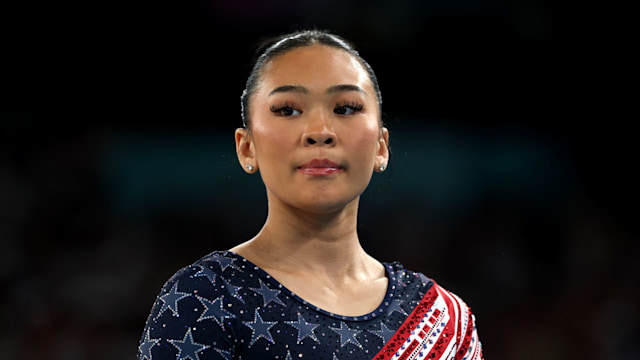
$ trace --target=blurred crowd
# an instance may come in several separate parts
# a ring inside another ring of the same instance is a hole
[[[266,197],[258,176],[245,175],[236,163],[232,132],[240,123],[239,100],[255,44],[264,36],[291,30],[293,25],[326,27],[354,40],[379,75],[393,152],[388,171],[375,177],[360,202],[359,236],[366,250],[382,261],[400,261],[408,268],[421,271],[464,298],[475,314],[486,359],[637,359],[640,318],[639,265],[640,245],[636,223],[637,187],[631,134],[612,117],[601,118],[599,103],[568,97],[587,93],[581,86],[598,77],[581,71],[576,61],[583,38],[564,22],[564,8],[533,0],[510,5],[488,0],[473,4],[466,2],[327,2],[316,7],[287,1],[238,5],[230,0],[192,4],[116,4],[74,16],[56,7],[51,18],[22,5],[10,5],[17,18],[3,25],[11,29],[9,79],[0,110],[0,287],[0,352],[2,359],[121,359],[134,357],[144,323],[160,287],[175,271],[214,250],[227,249],[257,233],[266,215]]]

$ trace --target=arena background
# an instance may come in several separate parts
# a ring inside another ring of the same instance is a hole
[[[365,249],[382,261],[399,260],[412,269],[421,271],[464,298],[475,312],[486,359],[637,359],[640,318],[637,214],[637,163],[632,122],[638,112],[623,110],[638,100],[625,87],[637,88],[628,69],[633,45],[624,38],[631,28],[630,12],[611,6],[531,0],[333,1],[200,1],[172,2],[8,2],[1,5],[2,91],[0,114],[0,288],[0,357],[6,359],[122,359],[134,357],[146,316],[164,281],[177,269],[214,250],[228,248],[256,234],[265,218],[266,200],[259,177],[244,174],[235,158],[233,130],[241,125],[239,99],[258,41],[269,36],[306,27],[329,29],[351,39],[378,74],[383,96],[384,118],[390,130],[393,154],[388,171],[375,177],[361,200],[359,234]]]

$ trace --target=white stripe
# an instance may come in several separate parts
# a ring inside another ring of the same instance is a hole
[[[422,320],[410,334],[405,342],[404,346],[407,347],[415,340],[419,342],[418,346],[412,351],[410,356],[406,359],[410,360],[425,359],[427,355],[433,348],[442,334],[433,336],[434,332],[437,332],[438,329],[442,330],[447,325],[443,326],[441,324],[447,324],[451,319],[447,305],[444,299],[440,293],[434,302],[429,312],[425,314]],[[393,358],[397,359],[402,356],[407,349],[397,351]],[[440,313],[433,323],[430,320],[436,309],[440,310]],[[427,334],[422,340],[419,335],[421,330]],[[432,339],[431,343],[428,342]]]

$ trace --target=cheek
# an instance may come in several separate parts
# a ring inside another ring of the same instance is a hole
[[[255,145],[256,157],[258,161],[262,161],[279,160],[278,157],[291,151],[292,144],[295,145],[295,141],[292,141],[291,129],[281,128],[274,126],[260,126],[263,125],[259,123],[254,125],[252,131]]]
[[[349,142],[352,143],[355,149],[359,149],[363,157],[374,157],[376,151],[379,138],[379,134],[380,130],[378,124],[371,124],[361,127],[354,131],[350,132],[349,136],[350,140]],[[370,151],[363,151],[368,150]]]

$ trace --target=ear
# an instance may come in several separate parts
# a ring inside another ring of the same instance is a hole
[[[255,158],[255,149],[251,134],[247,129],[243,128],[238,128],[235,132],[236,151],[240,164],[245,172],[250,173],[256,172],[258,168],[256,159]]]
[[[388,167],[389,155],[389,132],[386,127],[382,127],[380,131],[382,132],[378,141],[378,148],[376,156],[375,165],[375,171],[381,172],[385,170],[379,170],[382,164],[384,168]]]

